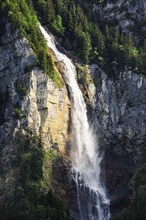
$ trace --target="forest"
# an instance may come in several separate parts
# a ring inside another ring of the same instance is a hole
[[[21,34],[27,36],[38,58],[40,64],[44,71],[50,74],[52,78],[56,76],[53,66],[53,62],[47,52],[46,44],[38,28],[38,18],[45,27],[61,40],[61,46],[70,52],[70,57],[82,64],[88,64],[95,63],[104,69],[106,73],[112,76],[115,66],[120,70],[127,68],[131,69],[138,73],[145,75],[146,65],[146,39],[142,39],[140,43],[137,44],[132,36],[122,32],[121,27],[113,27],[106,21],[101,19],[98,13],[93,10],[93,4],[103,4],[106,2],[99,0],[87,1],[57,0],[15,0],[12,2],[6,0],[0,2],[3,13],[7,14],[13,23],[15,27],[19,27]]]

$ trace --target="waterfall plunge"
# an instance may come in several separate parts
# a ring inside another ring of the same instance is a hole
[[[71,100],[71,108],[72,130],[72,147],[71,151],[72,171],[75,182],[76,180],[77,194],[77,199],[79,211],[79,215],[78,220],[109,220],[109,201],[107,198],[104,187],[100,181],[100,167],[101,157],[99,156],[97,140],[92,128],[89,124],[87,116],[87,111],[85,102],[81,91],[77,83],[76,76],[76,70],[70,59],[63,54],[58,51],[53,40],[50,35],[46,32],[44,28],[40,24],[40,29],[45,38],[47,42],[48,47],[53,50],[58,60],[62,62],[64,67],[64,75],[66,83],[69,89]]]

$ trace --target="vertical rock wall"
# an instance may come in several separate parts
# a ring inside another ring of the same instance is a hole
[[[95,120],[98,131],[100,145],[105,151],[105,158],[103,162],[106,170],[107,184],[108,190],[111,200],[111,208],[113,213],[119,212],[119,210],[129,204],[130,197],[132,192],[130,185],[130,180],[135,170],[139,167],[145,162],[146,158],[146,132],[146,99],[145,101],[146,93],[146,80],[144,76],[135,73],[127,69],[127,70],[118,73],[118,70],[115,78],[109,78],[99,67],[92,65],[91,67],[91,71],[93,75],[96,89],[95,116]]]
[[[37,60],[34,53],[30,47],[27,39],[25,38],[21,39],[18,31],[13,32],[11,25],[5,21],[3,27],[5,30],[0,40],[0,166],[1,170],[0,177],[0,206],[2,205],[6,197],[13,197],[14,186],[17,182],[17,178],[19,171],[19,167],[16,166],[17,156],[17,145],[15,139],[15,137],[20,129],[24,134],[28,130],[41,136],[46,151],[55,144],[63,155],[65,151],[66,142],[68,139],[68,128],[70,104],[66,87],[58,88],[54,82],[39,68]]]

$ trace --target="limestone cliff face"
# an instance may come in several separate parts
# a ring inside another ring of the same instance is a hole
[[[64,146],[65,142],[67,138],[67,134],[69,115],[69,111],[70,105],[68,97],[66,87],[58,88],[54,82],[37,66],[37,61],[33,52],[30,47],[26,38],[20,39],[18,32],[13,33],[10,24],[6,24],[6,34],[2,36],[0,49],[1,61],[0,65],[1,69],[0,74],[0,89],[3,94],[7,93],[7,97],[5,109],[4,113],[4,121],[17,121],[18,126],[24,127],[28,127],[37,132],[37,133],[41,131],[43,136],[43,140],[46,147],[49,147],[49,143],[51,139],[47,139],[51,137],[53,142],[57,142],[60,146]],[[20,115],[19,120],[15,120],[17,119],[16,113],[17,108],[20,109]]]
[[[66,143],[68,136],[67,134],[69,117],[69,109],[70,105],[68,97],[66,88],[57,88],[56,84],[41,71],[36,67],[31,73],[31,79],[30,81],[31,85],[29,93],[23,101],[22,106],[23,111],[26,112],[28,108],[28,114],[27,119],[22,120],[22,124],[28,122],[28,127],[33,129],[41,132],[45,148],[50,148],[52,143],[57,143],[60,149],[63,153]]]
[[[146,98],[146,80],[144,76],[136,74],[128,69],[122,72],[117,73],[115,78],[110,78],[98,67],[93,65],[91,68],[93,75],[96,88],[96,98],[95,109],[96,127],[98,128],[98,132],[100,144],[100,146],[104,148],[105,152],[105,164],[108,190],[110,195],[111,201],[111,206],[112,210],[116,213],[120,209],[128,204],[131,193],[130,188],[130,180],[133,174],[137,168],[145,162],[146,158],[146,147],[145,143],[146,139],[145,133],[146,129],[146,113],[145,109],[146,103],[145,96]]]
[[[47,150],[55,143],[59,148],[62,154],[63,152],[64,154],[66,142],[68,138],[68,128],[70,104],[66,87],[58,88],[54,82],[39,68],[36,58],[26,38],[20,38],[18,31],[13,32],[9,23],[7,23],[5,27],[5,34],[1,37],[0,46],[0,101],[1,105],[0,116],[0,150],[1,154],[0,167],[2,171],[0,178],[0,204],[2,204],[6,196],[10,196],[13,191],[13,187],[16,180],[17,172],[19,168],[14,165],[17,156],[16,149],[15,136],[20,129],[24,132],[28,129],[41,136],[46,150]]]

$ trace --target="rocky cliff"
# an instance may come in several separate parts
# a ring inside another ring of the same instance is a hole
[[[144,98],[146,95],[146,80],[144,76],[136,74],[128,69],[122,72],[117,72],[115,78],[109,78],[99,67],[92,65],[91,69],[96,87],[96,101],[95,106],[96,124],[98,128],[98,132],[100,144],[105,150],[105,167],[106,171],[107,185],[111,200],[111,208],[114,214],[128,204],[129,204],[129,200],[132,193],[130,186],[130,180],[135,170],[139,167],[145,162],[146,158],[146,147],[145,143],[146,139],[145,133],[146,129],[146,114],[145,110],[146,102]]]
[[[32,132],[30,139],[33,134],[41,137],[46,153],[53,145],[63,155],[65,151],[66,142],[68,139],[68,132],[69,114],[70,104],[66,87],[60,88],[42,71],[38,65],[37,59],[26,38],[21,38],[18,29],[13,33],[11,24],[6,21],[3,27],[5,31],[0,40],[0,101],[1,105],[0,114],[0,165],[1,169],[0,182],[0,205],[2,208],[8,198],[13,204],[14,200],[13,195],[15,186],[18,185],[19,180],[18,176],[19,170],[18,163],[18,149],[21,143],[16,140],[20,129],[25,136],[28,130]]]
[[[103,2],[105,3],[97,5],[95,3],[93,6],[93,10],[97,12],[98,16],[99,14],[101,20],[105,19],[108,22],[114,26],[118,28],[121,27],[122,31],[134,35],[138,42],[140,42],[146,35],[146,2],[143,0],[137,1],[127,0],[129,1],[124,0],[120,0],[114,1],[109,0]]]
[[[0,26],[5,30],[1,33],[0,46],[0,143],[0,154],[1,160],[0,165],[1,169],[0,178],[0,205],[3,206],[8,198],[11,204],[15,192],[14,187],[18,182],[19,167],[17,163],[18,157],[18,141],[17,137],[20,129],[24,136],[28,133],[35,134],[41,138],[46,153],[52,146],[64,156],[66,143],[68,141],[69,129],[69,119],[70,105],[68,93],[66,87],[60,88],[43,72],[39,65],[34,52],[31,48],[26,38],[21,38],[18,30],[14,32],[8,22]],[[93,84],[83,73],[83,69],[79,70],[78,79],[86,100],[92,110],[92,117],[89,110],[90,119],[94,119],[94,124],[97,130],[101,149],[104,149],[105,155],[102,165],[106,171],[106,183],[111,203],[112,214],[115,215],[128,204],[133,193],[130,183],[131,178],[138,167],[139,167],[146,161],[146,148],[145,144],[146,138],[145,134],[146,128],[146,113],[145,108],[146,102],[144,98],[146,97],[146,78],[126,68],[121,72],[115,67],[114,73],[112,77],[107,76],[105,72],[96,65],[91,65],[90,68],[96,89],[96,93],[93,98],[94,90]],[[145,2],[141,0],[137,3],[122,0],[115,3],[108,1],[102,5],[94,5],[94,10],[98,12],[100,16],[116,26],[121,27],[123,31],[133,34],[136,38],[138,42],[145,36],[146,29],[145,20],[145,14],[146,7]],[[75,191],[74,184],[70,185],[69,177],[69,170],[60,156],[53,166],[54,172],[54,185],[57,190],[62,196],[66,197],[67,202],[75,201]],[[61,65],[56,59],[51,50],[49,50],[60,73],[62,72]],[[88,100],[94,99],[94,108]],[[43,178],[49,177],[45,169]],[[135,29],[136,25],[140,23],[139,29]],[[71,207],[73,213],[77,206]],[[46,157],[50,161],[50,154]],[[88,82],[90,89],[91,92],[88,91]],[[54,154],[50,153],[54,160]],[[141,32],[145,34],[140,37]]]
[[[29,127],[34,130],[38,133],[41,129],[44,143],[47,147],[51,146],[49,144],[51,137],[53,142],[60,143],[60,147],[64,145],[66,141],[67,133],[68,126],[67,125],[69,118],[69,111],[70,105],[68,97],[66,87],[58,88],[56,84],[37,66],[37,61],[35,56],[33,52],[30,47],[26,38],[20,39],[19,32],[12,32],[9,22],[6,26],[6,34],[2,36],[1,43],[1,75],[0,88],[2,93],[6,94],[7,92],[7,97],[4,115],[4,120],[11,121],[17,121],[18,126],[25,127]],[[16,115],[18,108],[20,111],[20,116]],[[17,116],[19,117],[19,120],[16,120]],[[50,139],[48,141],[48,135]]]

